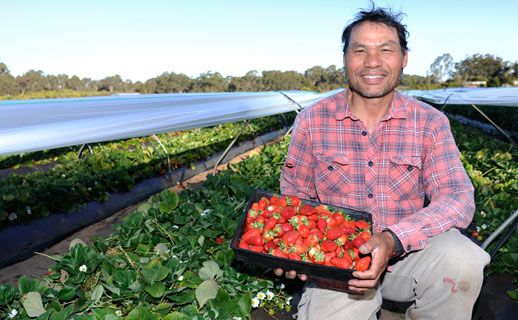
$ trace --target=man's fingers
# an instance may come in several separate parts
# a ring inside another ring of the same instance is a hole
[[[275,275],[280,277],[280,275],[281,277],[283,273],[283,269],[279,268],[275,268],[277,269],[274,269],[274,273]]]

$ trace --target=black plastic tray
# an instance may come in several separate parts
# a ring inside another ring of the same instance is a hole
[[[293,270],[301,274],[305,274],[312,280],[320,286],[335,290],[346,291],[346,283],[349,279],[353,278],[352,274],[353,270],[328,266],[282,258],[266,254],[254,252],[250,250],[239,248],[239,240],[243,233],[245,227],[247,214],[252,204],[258,201],[263,197],[271,198],[273,195],[280,196],[284,196],[281,194],[273,193],[265,190],[255,189],[245,209],[239,224],[233,236],[230,246],[234,252],[235,258],[239,261],[256,265],[268,268],[281,268],[286,271]],[[341,210],[356,220],[362,219],[370,223],[372,220],[371,214],[365,212],[328,205],[336,211]],[[314,206],[325,205],[321,203],[303,199],[301,199],[301,203],[306,203]]]

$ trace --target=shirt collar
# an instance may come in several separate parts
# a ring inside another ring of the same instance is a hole
[[[411,99],[408,97],[396,91],[394,95],[392,103],[390,108],[387,114],[383,117],[381,121],[385,121],[394,118],[406,118],[408,114],[406,108]],[[341,121],[348,117],[355,121],[359,119],[352,111],[349,107],[348,101],[348,97],[350,93],[350,89],[348,89],[342,93],[340,97],[337,105],[336,116],[336,120]]]

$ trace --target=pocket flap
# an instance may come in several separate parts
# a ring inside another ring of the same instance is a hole
[[[342,165],[346,165],[350,164],[350,162],[344,154],[339,153],[337,154],[319,154],[317,158],[321,161],[328,162],[326,163],[331,163],[333,162]]]
[[[417,167],[418,169],[422,169],[422,160],[420,156],[408,155],[395,155],[390,157],[391,162],[392,162],[399,165],[403,165]]]

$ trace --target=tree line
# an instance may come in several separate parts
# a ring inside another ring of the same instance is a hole
[[[294,71],[250,71],[241,77],[224,77],[218,72],[201,73],[199,77],[193,78],[173,72],[165,72],[144,82],[139,81],[123,80],[120,75],[110,76],[100,80],[96,80],[89,78],[80,78],[75,75],[70,77],[66,74],[54,75],[47,75],[43,71],[30,70],[19,76],[13,76],[5,63],[0,62],[0,96],[9,97],[40,92],[54,92],[67,91],[109,94],[110,93],[177,93],[200,92],[243,92],[266,91],[297,90],[324,92],[347,86],[343,69],[332,65],[326,68],[319,66],[315,66],[302,73]],[[402,78],[400,89],[435,89],[447,87],[461,87],[465,81],[485,81],[487,86],[513,85],[513,81],[518,80],[518,62],[511,63],[493,55],[474,54],[457,63],[453,62],[451,55],[446,53],[436,58],[426,76],[412,75],[405,74]]]

